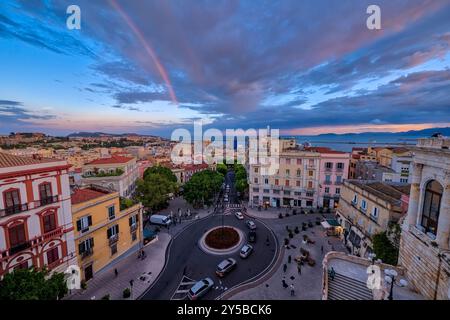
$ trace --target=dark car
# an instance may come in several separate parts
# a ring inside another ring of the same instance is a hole
[[[248,241],[252,243],[256,242],[256,231],[250,231],[248,234]]]
[[[205,279],[199,281],[194,284],[188,292],[188,298],[191,300],[196,300],[203,296],[211,289],[214,284],[213,280],[209,278],[205,278]]]
[[[237,264],[235,259],[231,258],[228,258],[224,260],[217,266],[216,273],[219,277],[224,277],[224,276],[235,268]]]

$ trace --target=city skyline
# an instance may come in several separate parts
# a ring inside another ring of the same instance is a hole
[[[9,0],[0,3],[0,56],[3,76],[0,82],[0,133],[5,134],[14,131],[40,131],[61,136],[78,131],[98,131],[116,133],[131,132],[169,136],[174,128],[192,127],[192,121],[202,119],[205,125],[218,128],[279,128],[282,134],[309,134],[375,131],[404,131],[449,126],[450,70],[450,5],[444,1],[381,1],[382,30],[369,30],[366,26],[368,0],[356,3],[318,2],[248,2],[226,1],[209,5],[205,2],[152,2],[126,3],[122,1],[75,1],[81,10],[81,30],[68,30],[66,25],[68,1],[38,2],[23,2]]]

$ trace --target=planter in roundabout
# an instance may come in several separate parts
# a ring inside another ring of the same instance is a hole
[[[245,239],[243,232],[237,228],[230,226],[218,226],[220,227],[215,227],[207,231],[202,237],[199,242],[200,247],[205,253],[220,255],[224,255],[236,252],[242,246]]]

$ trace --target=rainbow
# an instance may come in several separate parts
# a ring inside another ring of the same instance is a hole
[[[172,85],[166,70],[158,58],[155,52],[149,43],[145,38],[143,34],[132,20],[117,2],[116,0],[109,0],[110,5],[117,11],[127,24],[138,39],[151,59],[155,65],[161,77],[165,83],[168,89],[169,94],[172,101],[177,107],[179,103],[177,99]]]

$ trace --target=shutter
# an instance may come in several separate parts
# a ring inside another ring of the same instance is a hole
[[[81,229],[81,220],[78,220],[76,224],[77,224],[77,231],[80,231]]]
[[[85,250],[83,249],[85,249],[84,244],[85,243],[79,243],[79,247],[78,245],[79,249],[79,253],[82,254],[83,254]]]
[[[92,224],[92,216],[88,216],[88,226],[91,226]]]
[[[129,217],[129,226],[133,225],[132,224],[132,217]]]
[[[136,219],[136,224],[139,220],[139,215],[137,215],[139,214],[135,215]]]
[[[107,231],[107,238],[109,239],[111,236],[111,229],[110,227]]]
[[[93,248],[94,246],[94,238],[90,238],[89,240],[90,248]]]
[[[117,235],[119,232],[119,225],[117,225],[115,226],[116,232]]]

